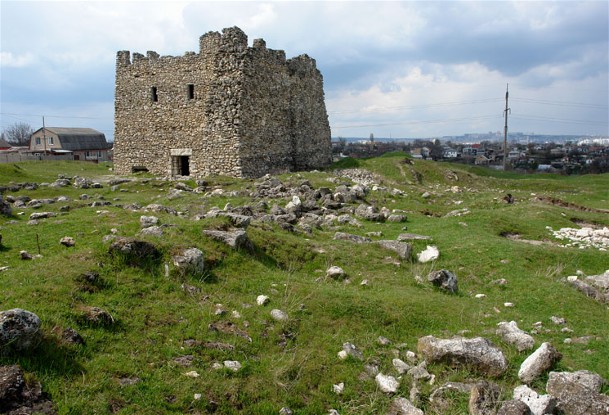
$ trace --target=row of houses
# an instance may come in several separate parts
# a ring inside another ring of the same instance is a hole
[[[4,140],[0,140],[0,162],[12,162],[26,160],[77,160],[97,162],[111,161],[113,157],[112,144],[107,142],[104,134],[94,129],[88,128],[44,127],[35,131],[31,136],[29,146],[17,147],[13,146]]]

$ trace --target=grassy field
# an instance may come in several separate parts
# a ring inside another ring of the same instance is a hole
[[[598,250],[566,248],[545,228],[578,227],[577,222],[609,227],[609,179],[609,175],[570,177],[546,175],[523,175],[450,164],[406,160],[405,154],[395,153],[372,159],[342,161],[326,171],[278,175],[283,183],[296,185],[307,179],[314,188],[335,186],[335,169],[360,168],[376,174],[381,189],[367,193],[366,202],[407,212],[407,223],[361,222],[361,226],[344,225],[293,233],[273,224],[255,222],[246,230],[255,247],[253,252],[233,250],[205,236],[202,230],[226,225],[220,219],[193,220],[213,207],[256,205],[244,190],[253,190],[257,181],[221,177],[208,179],[208,189],[224,189],[221,195],[184,192],[175,199],[168,193],[176,184],[141,175],[113,188],[105,182],[113,177],[108,165],[67,162],[0,164],[0,184],[55,181],[59,175],[85,177],[101,181],[104,188],[88,189],[41,187],[35,190],[7,191],[3,194],[36,199],[66,196],[70,199],[36,208],[14,209],[12,217],[0,217],[0,268],[0,310],[23,308],[39,315],[45,340],[32,354],[0,356],[0,364],[19,363],[30,376],[40,380],[62,414],[136,414],[231,413],[276,414],[285,406],[300,414],[324,414],[334,407],[341,415],[384,413],[393,399],[379,391],[373,379],[362,378],[364,363],[377,363],[383,373],[395,375],[391,358],[415,349],[420,336],[450,337],[462,333],[489,338],[503,350],[511,364],[508,373],[495,381],[502,386],[506,398],[518,384],[517,371],[527,352],[520,353],[495,335],[497,322],[514,320],[527,332],[540,320],[544,327],[535,335],[536,347],[548,340],[563,354],[558,370],[591,370],[609,379],[609,308],[587,298],[563,282],[579,270],[590,276],[609,270],[609,254]],[[161,260],[130,267],[109,255],[105,235],[135,236],[140,229],[139,217],[154,214],[165,226],[163,238],[141,237],[161,249]],[[440,249],[440,259],[428,264],[403,259],[375,244],[357,244],[332,239],[336,230],[359,235],[382,231],[382,239],[394,239],[404,231],[430,236],[432,240],[412,243],[416,254],[432,243]],[[182,276],[173,269],[171,254],[189,246],[203,250],[208,268],[204,276]],[[435,385],[421,384],[421,408],[428,409],[431,390],[447,381],[473,381],[481,377],[475,373],[434,364],[427,369],[436,376]],[[459,279],[459,294],[448,295],[416,279],[438,269],[452,270]],[[115,324],[97,327],[82,320],[83,306],[100,306],[115,318]],[[144,206],[155,203],[176,209],[181,215],[125,210],[123,206],[134,203]],[[76,329],[85,339],[85,345],[65,345],[55,333],[68,327]],[[352,342],[363,352],[365,362],[336,357],[344,342]],[[327,267],[341,266],[349,276],[349,284],[324,278]],[[244,366],[238,371],[211,368],[213,363],[236,359]],[[28,225],[29,215],[37,210],[55,212],[57,216]],[[102,280],[94,287],[82,286],[81,274],[96,271]],[[184,344],[188,339],[231,345],[223,349]],[[269,316],[273,307],[288,312],[289,320],[278,323]],[[573,333],[566,333],[550,321],[551,316],[564,317]],[[455,399],[451,414],[466,413],[467,399]],[[508,239],[505,234],[518,234],[522,239],[549,242],[538,246]],[[567,337],[593,336],[588,344],[563,343]],[[210,324],[237,327],[237,334],[208,329]],[[404,375],[398,395],[409,397],[410,380]],[[58,242],[64,236],[72,236],[77,244],[69,249]],[[31,261],[20,260],[20,250],[42,255]],[[256,297],[261,294],[271,297],[268,306],[256,306]],[[334,394],[332,384],[345,383],[343,395]],[[501,201],[508,192],[516,198],[513,205]],[[532,386],[542,393],[546,379],[541,379]],[[185,367],[175,359],[185,356],[193,357]],[[379,345],[379,335],[391,339],[391,345]],[[468,209],[462,216],[445,216],[458,209]],[[111,202],[109,206],[88,206],[93,202]],[[509,282],[504,286],[492,283],[501,277]],[[285,206],[289,199],[268,201]],[[219,303],[227,314],[215,314]],[[549,199],[559,200],[568,205],[547,203]],[[403,191],[403,195],[392,195],[393,188]],[[185,292],[183,283],[197,289]],[[184,375],[196,370],[198,377]]]

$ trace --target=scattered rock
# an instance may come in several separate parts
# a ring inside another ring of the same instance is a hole
[[[0,366],[0,412],[12,415],[26,415],[30,414],[47,415],[56,415],[58,411],[53,403],[42,390],[41,383],[32,379],[26,381],[26,376],[20,366],[16,365],[9,366]]]
[[[224,366],[225,367],[235,372],[239,371],[242,367],[241,363],[238,361],[233,361],[227,360],[223,362]]]
[[[155,261],[161,258],[161,252],[151,243],[144,241],[129,238],[119,237],[113,241],[109,248],[109,254],[114,257],[121,257],[129,266],[142,266],[151,261]]]
[[[469,339],[459,337],[451,339],[439,339],[432,336],[426,336],[418,339],[418,351],[429,363],[440,362],[445,362],[451,365],[463,365],[468,366],[483,374],[495,377],[504,373],[507,369],[508,363],[501,350],[488,340],[480,337]]]
[[[392,376],[384,375],[382,373],[378,373],[375,378],[376,383],[380,390],[385,393],[393,393],[397,392],[398,387],[399,389],[400,384],[398,380]]]
[[[29,219],[32,220],[47,219],[45,218],[55,217],[56,215],[56,213],[52,212],[35,212],[30,215]]]
[[[553,413],[557,402],[555,397],[550,395],[540,395],[536,392],[525,385],[521,385],[514,389],[514,399],[524,402],[528,407],[530,411],[533,415],[544,415]]]
[[[162,227],[158,226],[151,226],[144,228],[137,234],[142,235],[146,235],[156,237],[162,237],[164,233]]]
[[[566,415],[606,415],[609,411],[609,396],[600,393],[602,385],[607,382],[598,375],[589,371],[578,371],[576,372],[550,372],[546,388],[546,392],[556,397],[558,402],[557,407],[560,411]]]
[[[40,327],[41,321],[37,315],[29,311],[17,308],[4,311],[0,311],[0,354],[7,352],[20,352],[29,350],[36,346],[40,339]]]
[[[388,412],[387,415],[424,415],[424,412],[420,409],[419,409],[411,402],[407,399],[402,397],[398,397],[393,400]]]
[[[31,254],[24,250],[23,250],[21,251],[20,252],[20,258],[23,260],[32,260],[33,258],[33,256]]]
[[[495,415],[497,411],[500,401],[501,390],[498,385],[485,381],[478,381],[472,388],[469,401],[469,415]]]
[[[63,342],[70,344],[77,344],[84,345],[85,341],[83,337],[75,330],[69,327],[65,329],[60,329],[54,330],[60,337]]]
[[[470,395],[473,385],[459,382],[447,382],[432,392],[429,399],[431,408],[438,414],[448,413],[451,406],[451,397],[456,393],[467,395]]]
[[[564,318],[555,316],[551,316],[550,319],[554,324],[559,325],[564,325],[566,324],[566,320]]]
[[[396,358],[392,359],[392,364],[398,373],[401,375],[408,372],[411,368],[412,367],[400,359]]]
[[[454,294],[458,292],[457,277],[453,273],[447,270],[443,269],[437,271],[433,271],[429,274],[427,278],[429,282],[443,290]]]
[[[244,249],[248,251],[253,251],[253,245],[247,235],[246,231],[242,229],[237,229],[231,231],[209,230],[203,230],[204,234],[209,236],[214,239],[225,244],[234,249]]]
[[[358,360],[363,360],[363,354],[354,344],[347,342],[343,344],[343,349],[342,351],[347,355],[345,356],[350,356]]]
[[[345,271],[340,267],[336,266],[330,266],[326,271],[326,277],[327,277],[338,280],[343,279],[347,276],[346,275]]]
[[[341,383],[333,385],[333,392],[336,394],[341,395],[344,391],[344,384],[342,381]]]
[[[370,243],[372,241],[369,237],[365,237],[342,232],[336,232],[333,239],[336,240],[344,240],[360,244],[366,243]]]
[[[227,321],[217,321],[219,322],[209,324],[207,329],[211,330],[218,331],[225,334],[230,334],[238,336],[243,338],[251,342],[252,340],[248,333],[238,328],[234,323]]]
[[[75,246],[75,240],[71,237],[65,236],[61,238],[59,242],[63,245],[67,247],[71,247]]]
[[[259,295],[256,299],[256,303],[261,306],[266,305],[270,300],[270,298],[268,296],[264,295]]]
[[[404,233],[398,235],[397,240],[400,241],[421,240],[430,240],[433,239],[429,236],[421,235],[410,233]]]
[[[205,267],[203,253],[200,249],[192,247],[184,250],[178,254],[172,257],[173,263],[177,268],[181,274],[188,274],[198,276],[202,275],[205,271]]]
[[[434,246],[430,246],[428,245],[426,249],[418,254],[417,256],[417,260],[421,263],[425,263],[436,260],[438,259],[440,254],[438,248]]]
[[[98,307],[88,306],[82,306],[80,319],[85,323],[93,325],[102,326],[110,326],[114,324],[115,320],[112,315],[108,312]]]
[[[271,317],[275,320],[280,322],[284,322],[288,320],[289,317],[287,313],[281,310],[277,309],[273,309],[270,313]]]
[[[538,349],[525,359],[520,368],[518,374],[519,379],[525,384],[529,384],[538,377],[549,369],[562,358],[562,355],[552,346],[545,341]]]
[[[530,410],[526,403],[519,400],[513,399],[511,400],[504,401],[502,405],[496,415],[532,415]]]
[[[381,240],[376,242],[385,248],[396,252],[401,259],[410,259],[412,252],[412,244],[397,241],[387,240]]]
[[[496,331],[497,335],[501,336],[504,341],[515,346],[520,352],[534,348],[534,341],[533,337],[517,327],[517,323],[514,321],[509,322],[501,322],[497,324],[498,328]]]
[[[144,215],[139,218],[141,228],[148,228],[152,226],[158,225],[159,221],[159,218],[155,216],[146,216]]]

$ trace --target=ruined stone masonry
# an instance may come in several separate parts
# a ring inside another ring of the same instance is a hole
[[[200,53],[188,52],[181,57],[161,56],[151,51],[144,55],[127,51],[118,51],[116,66],[114,162],[116,174],[128,174],[142,169],[163,176],[194,176],[227,175],[237,177],[258,177],[268,173],[313,169],[328,165],[331,161],[331,138],[323,91],[323,79],[314,59],[304,55],[286,60],[285,51],[267,49],[264,40],[257,38],[249,48],[247,36],[237,26],[200,36]]]

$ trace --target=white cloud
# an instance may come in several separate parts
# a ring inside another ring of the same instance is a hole
[[[20,55],[16,55],[11,52],[6,52],[2,51],[4,52],[0,52],[0,66],[3,67],[21,68],[29,66],[35,62],[35,58],[33,54],[27,53]]]

